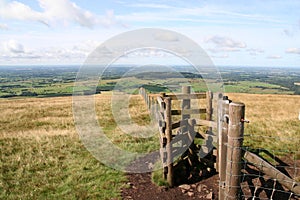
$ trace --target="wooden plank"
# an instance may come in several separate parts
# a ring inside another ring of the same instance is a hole
[[[222,173],[223,174],[225,174],[225,171],[221,171],[220,167],[221,165],[221,159],[222,153],[221,155],[222,137],[222,129],[223,107],[223,94],[221,93],[217,93],[217,101],[215,102],[217,106],[217,111],[218,112],[214,113],[217,117],[217,125],[218,143],[218,148],[217,146],[218,152],[216,160],[217,167],[216,171],[219,172],[219,180],[220,178],[219,186],[224,185],[225,178],[224,180],[221,180]],[[220,191],[225,188],[223,188],[219,187],[219,192],[219,199],[224,199],[224,194],[225,191]],[[220,194],[220,193],[224,193],[223,194]],[[215,97],[214,99],[216,99]]]
[[[163,99],[165,100],[164,101],[166,106],[165,113],[166,129],[165,134],[166,132],[167,143],[166,147],[167,155],[167,164],[168,168],[167,181],[170,187],[173,187],[174,185],[173,172],[173,165],[172,146],[172,142],[171,144],[172,138],[172,124],[171,105],[171,98],[167,97]]]
[[[195,123],[197,123],[194,125],[202,126],[206,126],[214,128],[217,128],[217,123],[213,121],[209,121],[200,119],[195,119]]]
[[[163,137],[165,136],[165,127],[159,127],[159,132],[162,138]]]
[[[188,122],[188,136],[190,140],[191,143],[195,142],[194,141],[194,139],[196,135],[195,128],[194,130],[196,122],[195,119],[189,119]]]
[[[229,107],[230,101],[228,100],[224,100],[222,104],[224,105],[222,106],[223,112],[222,119],[221,140],[221,147],[220,151],[221,155],[220,162],[221,168],[220,170],[226,171],[227,155],[226,157],[227,152],[228,134],[229,112]],[[225,181],[226,176],[225,173],[223,173],[221,179]]]
[[[191,121],[190,118],[190,114],[186,114],[182,112],[182,120],[188,120],[188,122],[186,125],[181,128],[185,135],[184,141],[183,139],[182,142],[182,146],[187,147],[187,151],[188,158],[189,160],[193,160],[192,157],[193,155],[189,153],[188,152],[193,150],[189,148],[193,142],[193,138],[191,138],[190,131],[190,129],[193,129],[194,132],[194,127],[191,127],[191,124],[193,123],[188,123]],[[187,111],[185,110],[190,109],[191,105],[191,100],[189,99],[187,100],[183,100],[182,103],[182,110]],[[191,89],[190,87],[183,87],[182,90],[184,94],[189,94]],[[188,168],[186,170],[188,174],[191,170],[189,166],[185,166]],[[184,153],[183,151],[182,154]]]
[[[161,148],[165,148],[166,146],[167,141],[165,136],[161,135],[160,135],[159,139],[160,137],[160,146]]]
[[[153,94],[151,92],[148,96],[156,98],[161,95],[157,94]]]
[[[245,105],[242,103],[229,103],[229,114],[228,135],[227,158],[226,172],[226,176],[225,189],[226,198],[231,199],[239,199],[239,195],[241,188],[240,182],[241,184],[242,152],[243,137],[244,129],[244,125],[241,121],[241,119],[244,119],[245,109]]]
[[[184,110],[173,110],[171,111],[172,115],[184,115],[199,114],[206,113],[206,109],[188,109]]]
[[[167,154],[164,148],[160,148],[160,156],[163,166],[164,167],[168,166],[166,165],[167,159]]]
[[[159,96],[164,97],[166,97],[166,93],[162,92],[159,94]]]
[[[209,90],[206,94],[206,119],[207,121],[211,121],[212,120],[212,116],[213,110],[212,105],[213,93],[210,91]],[[212,131],[212,127],[208,127],[208,131],[212,132],[210,131]]]
[[[170,99],[175,100],[191,99],[205,99],[206,97],[206,93],[195,93],[193,94],[171,94],[165,96],[172,98]]]
[[[166,126],[166,122],[162,120],[159,120],[158,123],[159,127],[165,128]]]
[[[218,117],[218,122],[220,126],[218,128],[218,136],[219,134],[218,143],[218,158],[217,162],[218,162],[220,184],[219,193],[219,199],[224,199],[225,197],[225,187],[226,175],[227,155],[228,130],[228,126],[229,118],[228,120],[229,112],[229,105],[230,101],[228,100],[223,100],[223,97],[221,97],[218,106],[219,110]]]
[[[300,183],[298,182],[297,182],[281,172],[273,166],[263,159],[256,155],[250,152],[246,151],[245,155],[244,153],[244,158],[250,163],[252,164],[260,170],[258,171],[260,171],[274,179],[276,179],[279,183],[287,188],[294,193],[299,196],[300,194]]]
[[[185,142],[183,141],[187,139],[187,134],[181,134],[179,135],[175,135],[172,140],[172,143],[175,144],[181,141]]]
[[[152,103],[152,96],[151,98],[148,94],[147,96],[147,106],[148,110],[150,110]]]
[[[187,113],[183,113],[187,110],[190,110],[191,108],[191,99],[189,98],[182,100],[181,109],[182,120],[188,119],[190,118],[190,114],[186,112]],[[189,95],[191,92],[191,87],[189,86],[183,86],[182,89],[182,93],[185,95]]]
[[[172,129],[176,129],[180,127],[182,127],[180,126],[184,124],[188,122],[185,121],[185,122],[181,120],[172,124]]]
[[[210,135],[205,132],[206,133],[200,132],[197,133],[204,139],[207,140],[209,136],[212,136]]]
[[[149,98],[147,92],[145,95],[145,100],[147,107],[148,109],[149,107]]]
[[[177,134],[174,138],[173,136],[172,143],[173,144],[175,144],[181,141],[182,141],[182,148],[185,147],[190,146],[193,141],[193,135],[189,134],[189,132],[186,132],[186,133],[178,135]]]
[[[158,96],[157,99],[158,105],[159,105],[161,109],[165,109],[165,103],[162,97]]]
[[[157,112],[156,113],[156,119],[159,120],[163,121],[164,119],[164,113],[163,113],[159,111]]]
[[[194,121],[196,119],[190,119],[188,120],[181,120],[176,122],[172,124],[172,129],[175,129],[180,127],[187,126],[190,120]]]

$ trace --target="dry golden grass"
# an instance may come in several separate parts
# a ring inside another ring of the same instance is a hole
[[[300,124],[298,117],[300,109],[300,95],[282,95],[250,94],[240,94],[230,93],[228,95],[231,100],[245,103],[246,107],[246,119],[250,120],[250,124],[245,124],[245,134],[250,136],[245,138],[245,144],[255,148],[265,148],[270,150],[289,151],[299,154]]]
[[[64,97],[60,98],[48,98],[40,99],[36,98],[16,99],[0,99],[0,109],[1,113],[0,120],[0,144],[1,154],[0,169],[1,173],[0,182],[0,199],[113,199],[111,198],[120,199],[120,189],[126,180],[124,174],[109,168],[103,165],[88,152],[80,141],[75,129],[72,110],[72,97]]]
[[[39,99],[35,98],[21,99],[5,99],[0,100],[0,108],[1,114],[0,121],[1,127],[0,134],[0,138],[7,137],[39,137],[44,136],[65,135],[72,136],[76,135],[73,119],[72,108],[72,97],[60,97],[58,98],[43,98]]]
[[[0,199],[103,199],[120,198],[120,190],[125,180],[124,174],[104,166],[98,161],[85,149],[76,132],[73,118],[71,97],[59,97],[55,98],[0,99],[0,142],[1,154]],[[245,125],[245,133],[252,136],[246,136],[245,144],[255,148],[263,148],[294,152],[299,151],[300,125],[298,118],[300,106],[300,96],[276,95],[228,94],[231,100],[244,102],[246,106],[246,118],[252,122]],[[136,152],[149,152],[159,148],[158,137],[153,137],[144,139],[133,137],[120,129],[114,119],[111,109],[111,93],[105,93],[96,96],[96,107],[99,123],[108,137],[120,148]],[[129,110],[133,122],[139,125],[147,125],[150,121],[149,115],[142,98],[138,96],[133,96],[130,101]]]
[[[126,179],[124,174],[103,165],[89,153],[81,142],[75,128],[72,110],[72,97],[57,97],[55,98],[35,98],[13,99],[0,99],[0,139],[1,159],[0,171],[2,172],[0,178],[0,199],[120,199],[120,190],[124,185]],[[137,152],[148,152],[158,148],[158,139],[153,137],[145,139],[136,138],[122,132],[115,122],[114,118],[111,111],[111,93],[104,93],[100,95],[96,95],[96,109],[98,116],[98,120],[104,131],[111,140],[122,149]],[[135,123],[142,125],[150,123],[147,109],[139,95],[131,98],[129,111]]]

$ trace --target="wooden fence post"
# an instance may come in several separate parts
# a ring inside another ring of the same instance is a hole
[[[189,99],[183,99],[182,102],[182,110],[186,109],[190,109],[191,106],[190,105],[191,100]],[[182,89],[182,93],[185,94],[190,94],[191,92],[191,87],[189,86],[183,86]],[[188,114],[184,114],[186,115],[182,115],[182,120],[187,119],[191,118],[190,117],[190,115]]]
[[[241,161],[242,157],[242,149],[244,129],[244,123],[241,121],[244,119],[245,109],[245,105],[242,103],[229,103],[229,117],[228,134],[227,157],[226,175],[225,192],[225,199],[231,199],[238,200],[241,188],[240,184],[241,180],[241,169],[242,165]]]
[[[191,171],[192,167],[194,158],[192,158],[196,155],[194,152],[193,147],[194,149],[192,142],[193,144],[193,135],[191,135],[195,133],[190,131],[194,129],[195,128],[190,126],[195,126],[191,123],[189,123],[190,115],[191,114],[183,114],[185,109],[186,110],[191,109],[191,100],[188,98],[182,100],[181,108],[182,112],[181,119],[183,123],[186,119],[186,121],[185,125],[183,124],[182,123],[181,128],[182,134],[187,134],[185,135],[189,138],[186,140],[184,140],[185,142],[186,143],[181,145],[185,145],[189,144],[189,155],[187,159],[189,164],[186,165],[186,170],[189,174]],[[182,89],[182,94],[188,95],[191,94],[191,86],[183,86]]]
[[[172,138],[172,124],[171,105],[171,98],[169,97],[165,97],[164,100],[166,106],[164,115],[165,117],[166,124],[166,128],[165,132],[167,140],[166,148],[167,156],[167,166],[168,168],[167,181],[170,187],[172,187],[174,186],[173,171],[173,163],[172,146],[172,142],[171,144]]]
[[[222,96],[222,94],[219,98],[218,112],[219,112],[219,133],[219,152],[218,150],[219,176],[220,181],[219,184],[219,199],[225,199],[225,188],[226,174],[227,156],[227,152],[228,132],[229,112],[229,105],[230,101],[227,96]]]
[[[211,91],[207,91],[206,94],[206,98],[207,102],[205,103],[207,103],[206,108],[206,120],[211,121],[212,119],[212,114],[213,110],[212,106],[213,94]],[[210,127],[209,126],[208,131],[212,132],[212,127]]]
[[[223,94],[221,93],[217,93],[217,110],[214,110],[217,112],[213,112],[216,114],[217,118],[217,125],[218,143],[218,152],[216,160],[217,166],[217,170],[215,171],[219,172],[219,179],[221,176],[221,172],[220,168],[221,162],[222,150],[221,152],[222,142],[222,137],[223,113],[222,107],[223,105]],[[221,179],[220,180],[221,182]],[[220,195],[220,192],[219,193]]]

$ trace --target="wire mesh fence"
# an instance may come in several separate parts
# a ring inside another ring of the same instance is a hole
[[[242,160],[243,165],[241,173],[241,187],[242,191],[241,196],[242,199],[279,199],[277,200],[286,199],[299,199],[300,191],[300,187],[299,183],[300,177],[300,166],[299,151],[288,151],[284,150],[284,145],[282,146],[283,150],[270,150],[262,148],[254,149],[244,147],[243,149],[246,154],[243,161]],[[254,152],[250,154],[252,154],[253,158],[249,158],[247,152]],[[253,159],[255,156],[255,160]]]

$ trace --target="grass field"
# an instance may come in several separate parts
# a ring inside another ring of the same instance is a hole
[[[120,199],[120,189],[126,186],[126,178],[124,173],[116,171],[105,166],[98,161],[85,149],[76,132],[73,120],[72,97],[57,97],[50,98],[0,99],[0,109],[1,113],[0,122],[1,173],[0,184],[0,199]],[[244,102],[246,106],[246,118],[252,122],[246,125],[245,131],[246,136],[245,144],[255,148],[265,148],[278,151],[289,151],[299,155],[300,122],[298,118],[300,107],[300,96],[284,95],[235,94],[228,94],[231,100]],[[158,138],[140,139],[134,138],[122,133],[113,118],[111,111],[110,93],[104,93],[96,96],[98,119],[106,134],[115,144],[122,148],[130,151],[149,152],[159,148]],[[149,120],[148,113],[140,96],[133,96],[130,105],[130,113],[136,123],[145,125]]]
[[[245,145],[255,148],[263,148],[271,151],[282,152],[283,154],[286,152],[290,152],[300,158],[299,137],[300,139],[300,122],[298,118],[300,110],[300,95],[270,95],[248,94],[239,94],[231,93],[227,95],[234,101],[244,102],[246,106],[246,117],[251,123],[245,125]]]
[[[0,199],[84,199],[88,198],[93,199],[104,199],[117,198],[120,194],[119,188],[122,187],[125,179],[122,173],[110,169],[102,165],[87,152],[81,143],[75,130],[72,116],[71,97],[64,98],[31,99],[5,100],[1,100],[0,107],[2,114],[0,119],[1,129],[0,135],[1,153],[1,166],[2,176],[0,186],[1,190],[0,195]]]

